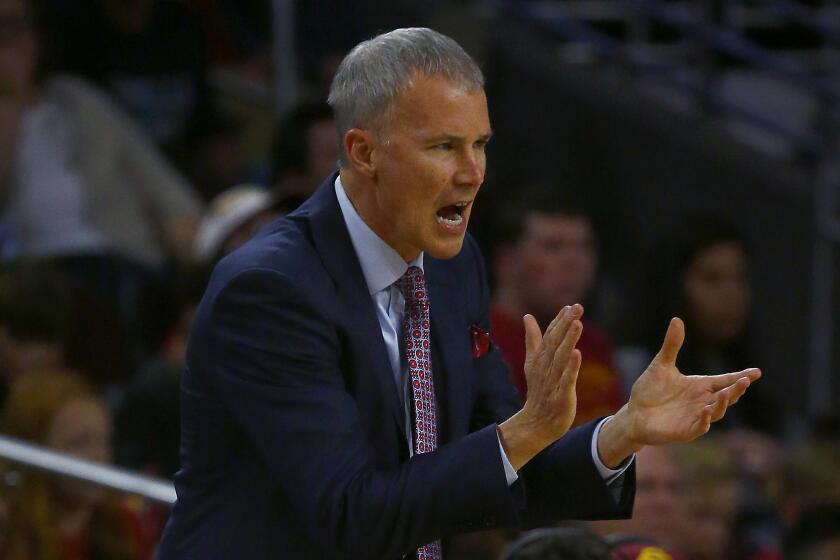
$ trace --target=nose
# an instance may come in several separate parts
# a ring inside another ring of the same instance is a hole
[[[470,148],[467,148],[459,159],[459,166],[455,176],[455,184],[477,188],[483,183],[485,172],[486,161],[484,153]]]

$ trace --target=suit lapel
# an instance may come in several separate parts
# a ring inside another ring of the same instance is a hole
[[[443,441],[450,441],[464,435],[469,428],[468,424],[472,391],[470,385],[472,368],[469,336],[464,315],[464,304],[460,301],[459,284],[448,266],[443,262],[427,255],[424,259],[425,274],[430,296],[430,306],[433,353],[433,371],[439,408],[440,428]]]
[[[368,367],[354,373],[355,376],[372,375],[381,394],[377,401],[383,403],[389,414],[396,423],[400,433],[404,433],[403,412],[374,305],[346,227],[334,189],[334,184],[337,174],[332,174],[294,215],[308,216],[312,229],[313,242],[337,288],[339,298],[344,304],[352,325],[348,332],[354,351],[363,357]]]

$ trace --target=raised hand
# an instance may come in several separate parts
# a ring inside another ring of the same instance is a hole
[[[676,368],[676,358],[684,339],[684,325],[680,319],[676,318],[671,321],[660,351],[634,385],[628,402],[603,429],[599,438],[598,449],[605,464],[612,466],[620,462],[624,457],[646,445],[655,445],[690,441],[706,433],[712,423],[723,417],[728,407],[735,403],[745,392],[750,384],[761,376],[760,370],[753,368],[742,371],[712,376],[695,375],[685,376]]]
[[[500,435],[510,462],[517,470],[540,451],[561,437],[569,430],[576,413],[576,382],[581,360],[580,350],[574,349],[582,332],[582,305],[565,306],[542,334],[534,317],[527,314],[524,319],[526,334],[526,350],[525,371],[528,387],[528,398],[522,410],[500,426]]]

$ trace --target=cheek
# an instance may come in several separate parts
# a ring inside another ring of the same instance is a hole
[[[582,256],[582,263],[583,275],[586,280],[591,280],[595,275],[597,268],[597,260],[592,252],[584,252]]]
[[[538,247],[533,247],[525,252],[522,261],[523,265],[522,268],[524,273],[536,278],[541,278],[545,277],[547,272],[552,268],[552,260],[549,252]]]

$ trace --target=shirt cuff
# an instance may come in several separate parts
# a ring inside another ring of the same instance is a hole
[[[497,428],[497,438],[499,445],[500,452],[505,472],[507,483],[509,487],[511,485],[518,480],[518,475],[517,473],[511,464],[506,454],[502,445],[500,436]]]
[[[594,463],[599,473],[606,483],[610,485],[620,477],[632,463],[635,458],[635,454],[627,457],[617,469],[611,469],[605,466],[601,460],[598,453],[597,446],[598,439],[601,429],[605,423],[611,420],[613,416],[609,416],[600,421],[594,430],[591,445],[591,452]]]

